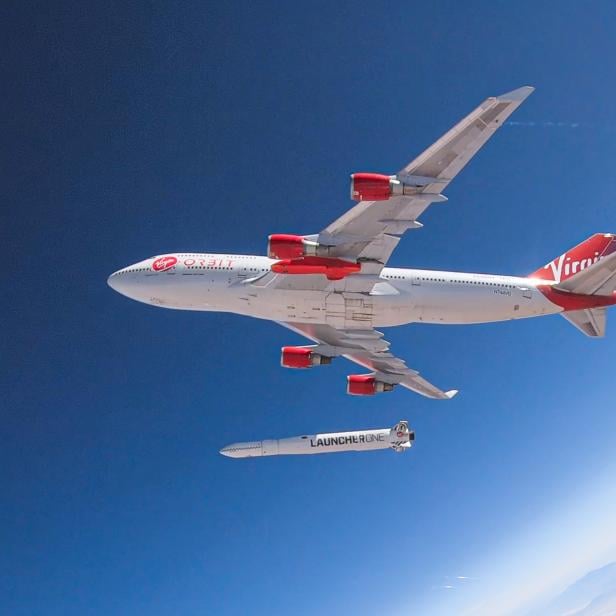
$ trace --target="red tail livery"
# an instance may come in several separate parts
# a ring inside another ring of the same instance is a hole
[[[559,283],[567,279],[603,258],[616,251],[616,236],[612,234],[597,233],[578,245],[566,252],[547,264],[542,268],[531,274],[531,278],[538,278]]]

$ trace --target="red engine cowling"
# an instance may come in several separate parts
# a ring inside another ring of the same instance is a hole
[[[359,395],[361,396],[372,395],[393,390],[394,385],[389,383],[385,383],[376,379],[373,375],[349,375],[347,378],[347,393],[351,395]]]
[[[374,173],[356,173],[351,175],[351,199],[358,201],[377,201],[386,200],[390,198],[394,192],[395,178],[385,175]]]
[[[290,259],[304,256],[305,252],[304,239],[302,236],[287,234],[271,234],[268,239],[268,257],[272,259]]]
[[[327,357],[313,352],[312,349],[304,347],[292,347],[290,346],[281,348],[281,366],[288,368],[298,368],[296,369],[310,368],[316,365],[323,365],[331,363],[331,357]]]

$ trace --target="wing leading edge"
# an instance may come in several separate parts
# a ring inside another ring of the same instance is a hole
[[[447,201],[441,193],[487,141],[534,90],[531,86],[525,86],[500,96],[488,98],[420,155],[402,169],[396,176],[404,183],[409,194],[391,198],[386,201],[361,201],[317,235],[319,243],[336,247],[330,254],[344,258],[371,259],[385,265],[403,233],[408,230],[422,227],[417,219],[431,203]]]

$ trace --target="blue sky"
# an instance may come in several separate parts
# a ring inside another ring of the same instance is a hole
[[[505,126],[450,186],[447,204],[432,207],[422,218],[426,228],[403,239],[391,265],[525,275],[596,231],[615,231],[615,11],[612,3],[539,2],[321,3],[192,3],[14,5],[2,7],[2,129],[3,246],[6,256],[1,420],[0,601],[9,614],[204,614],[452,613],[472,606],[443,587],[455,576],[473,577],[471,599],[494,600],[503,612],[539,593],[523,577],[530,569],[537,586],[564,585],[592,566],[614,559],[616,507],[609,470],[614,468],[613,331],[604,341],[589,340],[559,317],[470,327],[409,326],[387,332],[397,352],[437,384],[462,390],[450,403],[430,401],[403,391],[364,400],[345,396],[345,376],[354,369],[341,361],[326,369],[297,373],[279,368],[279,348],[300,339],[273,324],[226,314],[179,313],[132,303],[106,287],[108,273],[148,256],[175,250],[263,254],[269,232],[315,233],[350,206],[347,177],[354,171],[394,172],[485,98],[529,83],[538,89],[511,120],[538,124]],[[407,418],[418,435],[415,448],[404,457],[389,453],[234,461],[217,454],[227,442],[331,430],[386,426]],[[529,569],[539,553],[543,568]]]

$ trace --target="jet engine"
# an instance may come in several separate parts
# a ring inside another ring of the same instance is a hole
[[[286,346],[281,349],[281,366],[288,368],[310,368],[316,365],[326,365],[331,363],[332,358],[314,352],[311,348]]]
[[[394,175],[390,176],[376,173],[366,173],[363,172],[351,174],[351,180],[350,191],[351,199],[358,201],[380,201],[387,200],[395,196],[416,194],[418,188],[429,183],[429,178],[423,178],[416,176],[409,176],[401,177]]]
[[[351,395],[366,396],[386,392],[393,390],[394,385],[390,383],[386,383],[378,380],[372,375],[349,375],[347,378],[347,393]]]
[[[287,234],[271,234],[268,239],[268,248],[267,253],[269,258],[274,259],[292,259],[307,256],[326,256],[328,252],[329,247],[325,246],[322,247],[316,242],[309,240],[302,236]]]

